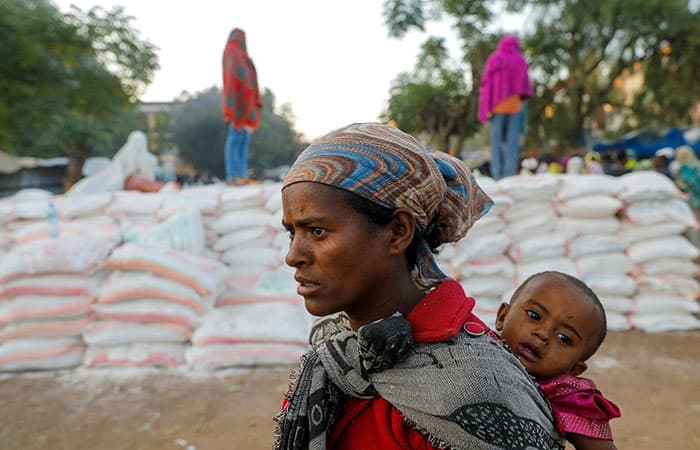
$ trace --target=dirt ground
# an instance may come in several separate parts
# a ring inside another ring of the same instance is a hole
[[[0,377],[0,449],[94,450],[99,449],[177,449],[200,450],[241,449],[254,450],[271,448],[273,425],[271,418],[278,408],[286,385],[289,367],[227,371],[205,376],[165,371],[90,372],[83,370],[65,372],[17,374]],[[637,332],[611,333],[592,363],[587,375],[595,380],[601,390],[621,407],[623,417],[611,422],[618,449],[654,450],[663,449],[700,449],[700,332],[645,335]]]

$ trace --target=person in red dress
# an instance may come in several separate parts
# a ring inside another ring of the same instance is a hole
[[[225,146],[225,159],[226,179],[228,184],[245,184],[251,181],[248,177],[248,149],[252,134],[260,125],[263,103],[259,90],[256,67],[247,52],[245,31],[236,28],[231,31],[224,50],[222,63],[223,73],[222,105],[224,120],[227,125],[227,136]]]
[[[596,294],[581,280],[561,272],[549,271],[533,275],[517,288],[508,304],[502,304],[497,314],[496,329],[503,340],[518,357],[527,370],[536,380],[550,403],[558,429],[577,450],[606,450],[615,449],[609,420],[621,416],[618,407],[604,397],[591,380],[578,376],[587,369],[586,362],[597,350],[605,338],[607,329],[604,309]]]
[[[313,143],[297,159],[282,184],[283,222],[291,237],[286,263],[293,268],[298,291],[311,315],[320,317],[311,331],[310,347],[290,377],[290,386],[276,419],[275,449],[484,449],[513,448],[563,449],[563,440],[556,430],[550,408],[540,390],[516,358],[473,313],[474,299],[466,296],[461,284],[445,275],[436,264],[433,251],[442,244],[459,240],[493,204],[461,161],[442,152],[429,152],[413,137],[392,126],[364,122],[337,129]]]

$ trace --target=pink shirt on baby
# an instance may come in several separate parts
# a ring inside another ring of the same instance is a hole
[[[606,399],[591,380],[585,378],[568,375],[562,375],[557,377],[537,381],[550,404],[555,420],[557,428],[561,434],[570,433],[583,435],[591,438],[609,440],[613,439],[612,433],[608,420],[621,416],[619,409],[613,402]]]

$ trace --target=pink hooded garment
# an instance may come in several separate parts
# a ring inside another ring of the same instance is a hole
[[[485,125],[488,121],[488,115],[497,104],[508,97],[518,94],[524,99],[532,97],[533,92],[528,73],[528,68],[526,60],[520,51],[520,45],[518,39],[511,35],[506,35],[500,41],[495,52],[491,54],[487,60],[481,80],[478,115],[480,121]]]

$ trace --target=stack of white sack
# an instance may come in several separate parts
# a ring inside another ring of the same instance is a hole
[[[498,184],[491,177],[477,177],[478,185],[491,197],[493,204],[490,210],[472,226],[465,237],[455,244],[445,245],[438,257],[439,266],[449,275],[459,280],[467,294],[476,300],[475,312],[488,324],[492,325],[500,302],[509,300],[503,298],[505,293],[513,289],[515,270],[514,265],[505,254],[511,243],[511,238],[505,231],[506,226],[503,216],[511,208],[513,201],[510,196],[500,191]]]
[[[4,215],[2,209],[2,205],[0,202],[0,262],[6,254],[10,247],[11,241],[8,233],[5,229],[5,224],[9,217]]]
[[[111,194],[102,194],[76,197],[54,196],[49,192],[33,189],[21,191],[11,197],[0,201],[0,223],[5,232],[6,249],[10,249],[14,246],[38,239],[62,236],[91,236],[100,237],[115,242],[119,240],[119,233],[115,222],[101,214],[105,207],[110,201]]]
[[[203,227],[202,231],[206,248],[201,252],[218,258],[218,254],[214,254],[213,247],[219,235],[212,229],[212,225],[216,219],[222,203],[223,194],[226,188],[222,185],[218,184],[216,185],[196,186],[163,195],[162,203],[157,215],[160,221],[166,221],[174,216],[178,216],[184,213],[191,213],[192,208],[198,210],[201,215],[201,220]]]
[[[637,289],[633,309],[628,318],[632,327],[648,332],[655,332],[700,329],[700,321],[693,314],[700,311],[696,298],[700,286],[697,281],[698,267],[695,261],[700,252],[683,234],[689,228],[698,226],[695,217],[682,194],[671,180],[656,172],[633,172],[619,178],[623,187],[618,197],[625,202],[624,220],[621,234],[628,242],[627,255],[635,266],[633,272],[636,277]]]
[[[286,365],[295,364],[307,348],[309,330],[312,318],[306,311],[301,298],[296,292],[292,268],[281,268],[274,271],[265,272],[249,278],[249,282],[243,286],[240,278],[234,277],[216,301],[216,307],[205,319],[204,323],[193,333],[192,347],[187,350],[186,356],[189,369],[198,371],[235,367],[266,366],[282,364]]]
[[[54,369],[74,367],[83,362],[84,346],[81,335],[84,328],[90,321],[91,306],[98,286],[102,279],[99,269],[114,245],[112,241],[100,238],[66,236],[54,239],[37,239],[14,247],[0,262],[0,371]]]
[[[633,303],[632,299],[636,291],[636,282],[629,274],[633,267],[626,254],[627,243],[619,234],[622,225],[618,215],[625,205],[617,196],[623,188],[619,178],[607,175],[590,174],[586,175],[573,175],[562,176],[562,186],[556,197],[555,205],[560,218],[556,227],[558,232],[570,236],[568,243],[567,254],[574,262],[576,274],[596,292],[605,307],[609,330],[624,330],[630,328],[626,316]]]
[[[102,287],[97,302],[91,306],[96,320],[84,331],[83,336],[88,346],[83,364],[88,368],[107,367],[177,366],[184,363],[184,351],[192,332],[200,323],[220,289],[227,272],[226,267],[217,260],[191,252],[158,246],[147,246],[134,243],[127,243],[115,250],[105,263],[105,268],[113,270]]]
[[[568,240],[572,236],[570,231],[557,229],[559,218],[554,208],[554,200],[561,187],[563,177],[551,174],[542,174],[534,176],[518,176],[506,178],[499,181],[499,185],[514,201],[514,205],[503,215],[507,224],[506,233],[511,236],[512,242],[508,249],[507,253],[515,265],[515,286],[521,284],[530,276],[538,272],[549,270],[555,270],[573,275],[577,275],[573,262],[566,253]]]
[[[216,218],[208,226],[216,233],[217,238],[212,247],[213,251],[220,255],[220,260],[230,267],[232,275],[243,277],[273,270],[283,265],[285,252],[279,248],[288,245],[288,235],[281,226],[281,203],[280,184],[250,185],[226,188],[222,195],[222,201]]]
[[[38,189],[26,189],[16,193],[12,196],[0,199],[0,226],[8,235],[6,240],[10,241],[9,234],[17,230],[33,224],[46,222],[48,211],[48,207],[50,200],[54,195],[50,192]],[[11,247],[11,242],[7,242],[6,247]]]
[[[153,226],[159,223],[158,213],[162,205],[163,199],[166,194],[158,192],[152,193],[146,193],[138,191],[119,191],[112,194],[112,200],[105,212],[123,227],[137,226],[144,227]]]
[[[122,226],[122,238],[125,243],[132,243],[144,246],[151,246],[177,250],[215,259],[219,256],[207,250],[204,225],[201,211],[194,207],[180,209],[162,221],[147,225],[140,225],[134,224]]]

